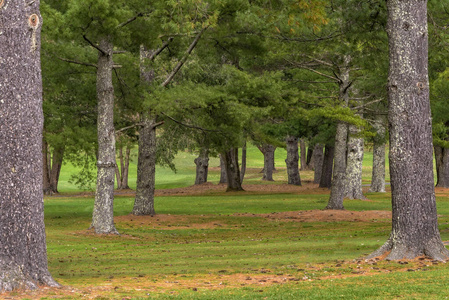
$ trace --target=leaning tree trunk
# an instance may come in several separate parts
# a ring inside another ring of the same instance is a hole
[[[222,184],[227,183],[226,165],[225,162],[224,158],[224,154],[220,154],[220,178],[219,183]]]
[[[323,146],[319,144],[316,144],[313,151],[314,161],[314,183],[318,184],[320,183],[323,169],[323,161],[324,159]]]
[[[334,152],[334,162],[333,177],[331,187],[331,194],[326,209],[337,209],[341,210],[344,209],[343,201],[345,195],[346,159],[347,141],[348,129],[348,125],[341,120],[337,124]],[[351,59],[350,56],[345,56],[345,64],[340,75],[340,94],[339,96],[343,107],[347,107],[349,100],[349,90],[351,83],[349,80],[349,64]]]
[[[195,185],[199,185],[207,182],[208,173],[209,159],[208,153],[209,153],[208,149],[201,149],[199,155],[194,161],[196,165],[196,174]]]
[[[334,152],[334,148],[335,147],[326,145],[324,153],[322,169],[322,173],[319,185],[320,188],[331,188],[333,169]]]
[[[264,145],[258,147],[261,152],[263,153],[264,157],[264,164],[263,175],[262,180],[267,181],[274,181],[273,176],[274,168],[275,170],[274,155],[276,147],[272,145],[268,144],[264,144]]]
[[[288,136],[286,139],[286,143],[287,157],[285,161],[286,163],[288,179],[288,184],[301,186],[301,182],[299,170],[299,162],[298,164],[299,159],[298,148],[298,138],[293,136]]]
[[[16,289],[34,289],[41,285],[58,286],[48,271],[47,260],[43,201],[42,134],[43,126],[41,70],[40,63],[40,33],[42,21],[39,11],[39,0],[28,3],[21,1],[8,1],[0,0],[0,59],[0,184],[1,188],[0,199],[0,291],[10,291]]]
[[[243,191],[241,184],[240,178],[240,174],[238,162],[238,148],[232,148],[229,150],[222,154],[222,155],[226,169],[227,181],[227,191]]]
[[[97,87],[98,109],[97,125],[98,143],[97,178],[97,184],[93,215],[91,228],[94,228],[97,234],[118,234],[114,224],[113,217],[114,185],[115,165],[115,131],[113,122],[114,100],[114,90],[112,81],[113,59],[112,60],[113,46],[109,37],[105,37],[100,42],[100,48],[97,69]]]
[[[151,118],[149,114],[145,114],[144,117],[143,124],[139,132],[138,158],[136,195],[132,214],[137,215],[149,215],[154,216],[155,214],[154,202],[155,182],[156,152],[157,149],[156,144],[156,132],[155,119]]]
[[[381,115],[376,121],[374,125],[376,131],[376,135],[373,146],[373,160],[372,179],[370,188],[368,192],[385,192],[385,157],[386,153],[385,148],[386,145],[385,140],[386,131],[384,119]]]
[[[359,136],[360,130],[354,125],[349,125],[349,134],[347,146],[347,154],[346,179],[346,193],[345,197],[352,199],[360,199],[364,200],[367,198],[363,195],[362,186],[362,168],[364,152],[364,139]]]
[[[437,260],[449,260],[449,252],[442,243],[438,229],[436,204],[434,187],[432,141],[432,124],[430,110],[428,72],[427,7],[427,1],[415,0],[404,1],[398,0],[387,1],[388,13],[387,31],[390,45],[389,56],[390,62],[388,82],[390,142],[390,168],[392,199],[392,229],[390,237],[382,247],[369,256],[374,257],[387,254],[386,260],[412,259],[424,255]]]

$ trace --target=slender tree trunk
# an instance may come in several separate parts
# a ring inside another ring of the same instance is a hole
[[[445,261],[449,258],[449,252],[442,243],[438,229],[436,204],[434,188],[431,115],[430,110],[428,72],[427,9],[427,1],[415,0],[406,1],[394,0],[387,1],[388,15],[387,30],[390,48],[389,53],[390,64],[388,82],[390,143],[390,170],[392,197],[392,229],[390,237],[382,247],[368,257],[374,257],[387,254],[386,260],[412,259],[424,255],[433,259]]]
[[[43,198],[43,180],[42,134],[43,126],[41,70],[40,63],[40,33],[42,21],[39,11],[39,0],[25,4],[21,1],[0,1],[0,68],[0,185],[2,189],[0,195],[0,291],[10,291],[16,289],[34,289],[41,285],[58,286],[48,271],[45,234]]]
[[[307,150],[306,143],[304,139],[300,139],[300,170],[302,171],[307,170]]]
[[[144,117],[143,124],[139,132],[139,141],[137,175],[137,180],[136,195],[132,214],[137,215],[149,215],[154,216],[155,214],[154,202],[155,182],[156,152],[157,149],[156,144],[156,134],[155,119],[150,117],[149,114],[145,114]]]
[[[42,153],[43,159],[43,192],[46,196],[51,194],[50,183],[50,178],[48,164],[49,164],[47,159],[48,157],[48,145],[44,138],[43,141]]]
[[[331,188],[333,169],[334,151],[334,147],[326,145],[325,148],[324,155],[323,159],[322,172],[319,185],[320,188]]]
[[[288,136],[286,139],[286,143],[287,157],[285,161],[286,162],[288,179],[288,184],[301,186],[301,182],[299,170],[299,166],[298,161],[299,161],[298,146],[298,138],[293,136]]]
[[[344,209],[343,200],[345,195],[346,173],[346,158],[348,127],[348,125],[340,120],[337,124],[334,153],[334,162],[333,177],[330,197],[326,209],[337,209],[341,210]],[[343,107],[347,107],[349,100],[349,90],[351,83],[349,80],[349,64],[351,60],[351,56],[345,56],[345,62],[340,77],[340,97]]]
[[[225,162],[224,158],[224,154],[220,154],[220,179],[219,183],[227,183],[226,165]]]
[[[130,189],[128,181],[129,177],[129,167],[130,159],[131,147],[128,145],[127,145],[124,159],[124,163],[121,170],[121,188],[124,189]]]
[[[318,184],[320,183],[323,169],[323,161],[324,159],[323,146],[319,144],[316,144],[313,151],[314,161],[314,183]]]
[[[264,144],[266,145],[258,146],[259,150],[263,153],[264,157],[264,163],[263,176],[262,180],[269,181],[274,181],[273,178],[273,173],[275,166],[274,159],[274,155],[276,147],[272,146],[274,145]]]
[[[208,170],[209,162],[209,158],[208,153],[209,153],[208,149],[201,149],[199,155],[194,161],[196,165],[196,174],[195,185],[199,185],[205,183],[207,183]]]
[[[386,147],[385,139],[386,131],[384,123],[383,117],[379,117],[377,121],[374,126],[376,130],[377,135],[373,147],[373,165],[371,186],[370,187],[369,192],[385,192],[385,145]]]
[[[307,149],[307,151],[306,166],[307,170],[312,170],[314,167],[313,152],[313,148],[309,146]]]
[[[122,189],[121,182],[121,174],[118,164],[116,164],[115,168],[115,172],[117,187],[118,190]]]
[[[362,168],[364,152],[364,139],[358,135],[360,134],[360,129],[353,125],[349,125],[349,131],[347,156],[346,179],[346,197],[350,199],[360,199],[364,200],[367,198],[363,195],[362,186]]]
[[[436,182],[436,186],[438,187],[441,176],[442,171],[443,157],[443,149],[441,146],[435,145],[434,148],[435,159],[436,169],[437,178]]]
[[[100,47],[104,52],[99,51],[99,55],[97,67],[97,87],[98,109],[97,129],[98,139],[97,183],[92,223],[91,228],[94,228],[97,234],[118,234],[114,224],[113,215],[114,187],[114,180],[116,160],[115,155],[115,133],[113,121],[114,97],[114,90],[112,80],[112,75],[113,61],[112,57],[113,47],[109,37],[105,37],[100,42]]]
[[[240,175],[240,180],[243,185],[243,183],[244,177],[246,172],[247,158],[247,142],[245,138],[244,144],[242,148],[242,159]]]
[[[227,183],[227,191],[243,191],[240,180],[240,172],[238,162],[238,148],[232,148],[229,150],[222,154],[223,159],[226,167]]]
[[[441,148],[440,146],[441,152],[440,156],[437,162],[437,175],[438,173],[437,180],[437,187],[449,188],[449,149],[447,148]]]
[[[62,168],[62,164],[65,150],[63,146],[59,148],[55,148],[53,151],[53,155],[50,173],[50,190],[52,194],[56,193],[60,193],[58,191],[58,186],[61,168]]]

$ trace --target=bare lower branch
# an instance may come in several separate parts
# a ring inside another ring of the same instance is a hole
[[[96,45],[87,38],[85,34],[83,34],[83,39],[88,42],[91,46],[99,51],[104,55],[108,55],[109,54],[98,46]]]
[[[192,128],[192,129],[196,129],[200,130],[204,132],[213,132],[222,133],[222,131],[218,130],[208,129],[201,127],[189,124],[184,123],[171,117],[164,113],[160,113],[165,116],[174,122],[185,127]]]
[[[138,18],[144,15],[142,14],[144,13],[138,13],[137,15],[118,25],[117,28],[120,28],[125,26],[136,20]]]
[[[73,60],[62,58],[58,57],[59,60],[70,63],[75,64],[87,66],[97,68],[97,65],[94,64],[81,62]]]

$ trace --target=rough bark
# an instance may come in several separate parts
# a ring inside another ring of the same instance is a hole
[[[307,170],[307,152],[306,143],[304,139],[300,139],[300,170],[302,171]]]
[[[322,170],[322,174],[320,180],[319,187],[322,188],[331,188],[333,169],[334,151],[334,147],[326,145],[325,148],[323,160]]]
[[[209,158],[208,153],[210,152],[206,149],[202,149],[199,154],[199,155],[194,161],[196,165],[196,174],[195,185],[199,185],[205,183],[207,183],[208,171],[209,162]]]
[[[276,147],[272,145],[269,144],[265,144],[261,146],[258,146],[259,150],[263,153],[264,157],[264,164],[263,175],[262,180],[267,181],[274,181],[273,177],[273,173],[275,168],[274,155]]]
[[[373,164],[371,185],[369,191],[370,192],[385,192],[385,157],[386,153],[385,149],[386,145],[385,140],[386,131],[384,123],[383,117],[379,117],[377,121],[374,126],[376,130],[376,138],[373,145]]]
[[[340,120],[337,124],[334,152],[334,166],[330,197],[326,209],[337,209],[341,210],[344,209],[343,202],[345,194],[346,157],[348,128],[348,125]],[[347,107],[349,100],[349,90],[351,83],[349,80],[349,64],[351,60],[351,56],[345,56],[345,61],[340,74],[340,92],[339,96],[341,101],[342,106]]]
[[[242,154],[240,174],[240,180],[243,185],[243,183],[244,177],[246,172],[247,158],[247,144],[246,139],[242,148]]]
[[[244,191],[241,185],[240,176],[240,172],[238,162],[238,148],[232,148],[229,150],[222,154],[223,160],[226,168],[227,182],[227,191]]]
[[[104,37],[100,42],[100,48],[103,50],[98,52],[97,75],[97,89],[98,111],[97,123],[98,145],[97,176],[97,183],[92,223],[91,228],[93,228],[97,234],[118,234],[114,224],[113,217],[114,185],[115,166],[116,164],[115,153],[115,133],[113,121],[114,97],[114,90],[112,81],[113,59],[112,55],[113,51],[113,45],[109,37]]]
[[[139,132],[139,146],[137,173],[137,178],[136,195],[132,214],[137,215],[149,215],[154,216],[155,214],[154,202],[155,180],[156,154],[157,147],[156,146],[156,134],[155,119],[148,114],[146,114],[141,128]]]
[[[320,183],[323,169],[323,161],[324,159],[323,146],[319,144],[316,144],[313,151],[313,155],[314,159],[313,158],[314,164],[314,183],[318,184]]]
[[[352,199],[360,199],[364,200],[367,198],[363,195],[362,186],[362,168],[364,152],[364,139],[359,136],[360,132],[360,129],[353,125],[349,125],[349,133],[347,147],[347,154],[346,179],[346,188],[345,197]]]
[[[288,179],[288,184],[301,186],[301,182],[299,170],[299,165],[298,142],[298,138],[293,136],[288,136],[286,139],[286,143],[287,157],[285,161],[286,163]]]
[[[41,285],[59,286],[48,272],[43,209],[43,181],[42,134],[43,126],[41,70],[40,65],[40,33],[42,21],[39,11],[39,0],[31,2],[16,1],[0,2],[0,63],[0,185],[2,189],[0,195],[0,291],[10,291],[16,289],[33,289]]]
[[[427,1],[415,0],[405,1],[392,0],[387,1],[388,13],[387,30],[390,48],[389,53],[390,64],[388,81],[390,144],[390,172],[392,195],[392,229],[390,237],[382,247],[368,257],[375,257],[387,253],[386,260],[414,259],[419,256],[424,255],[433,259],[445,261],[449,258],[449,252],[442,243],[438,229],[433,172],[432,135],[429,95],[428,67],[427,14]]]
[[[220,178],[219,183],[227,183],[227,182],[226,166],[224,158],[224,154],[220,154]]]

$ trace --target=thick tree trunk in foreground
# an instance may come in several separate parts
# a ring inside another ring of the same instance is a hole
[[[0,195],[0,291],[10,291],[16,289],[33,289],[41,285],[58,286],[49,273],[47,263],[46,240],[43,210],[43,185],[42,134],[43,126],[41,70],[40,65],[40,32],[42,21],[39,11],[39,0],[28,3],[17,1],[0,1],[0,80],[0,185],[2,189]]]
[[[99,51],[99,55],[97,67],[97,87],[98,109],[97,127],[98,141],[97,180],[97,184],[93,215],[91,228],[94,228],[97,234],[118,234],[114,224],[113,217],[114,185],[114,180],[116,160],[115,155],[115,131],[113,121],[114,99],[114,90],[112,80],[113,59],[112,58],[113,46],[111,41],[107,37],[100,40],[100,47],[104,52]]]
[[[259,150],[263,153],[264,157],[264,164],[263,175],[262,180],[267,181],[274,181],[273,177],[273,173],[275,168],[274,155],[276,148],[275,146],[269,144],[265,144],[261,146],[258,146]]]
[[[319,185],[320,188],[331,188],[333,170],[334,148],[334,147],[325,145],[325,148],[323,160],[322,171],[321,177]]]
[[[371,185],[369,191],[370,192],[385,192],[385,157],[386,153],[385,148],[385,137],[386,131],[384,123],[383,117],[379,117],[377,121],[374,126],[376,130],[377,135],[373,147],[373,164]]]
[[[220,178],[219,183],[227,183],[226,165],[225,162],[224,158],[224,154],[220,154]]]
[[[139,132],[138,158],[136,195],[132,214],[137,215],[149,215],[154,216],[155,214],[154,202],[155,182],[156,152],[157,149],[156,144],[156,129],[155,125],[156,121],[147,114],[143,115],[143,125]]]
[[[427,1],[415,0],[405,1],[391,0],[386,2],[388,7],[388,21],[387,30],[390,48],[390,65],[388,83],[390,138],[390,171],[392,195],[392,229],[390,237],[384,245],[369,257],[374,257],[387,254],[386,260],[414,259],[419,256],[425,255],[433,259],[446,261],[449,257],[449,252],[442,243],[438,229],[436,205],[434,188],[431,117],[430,113],[428,69],[427,14]]]
[[[208,172],[209,161],[208,150],[206,149],[202,149],[199,154],[199,155],[194,161],[196,165],[196,174],[195,185],[197,185],[202,184],[207,182]]]
[[[301,182],[299,170],[299,165],[298,142],[298,138],[293,136],[288,136],[286,139],[286,143],[287,157],[285,161],[286,162],[288,179],[288,184],[296,185],[301,186]]]
[[[318,184],[320,183],[323,169],[323,161],[324,159],[323,146],[319,144],[316,144],[313,151],[314,161],[314,183]]]
[[[349,131],[347,155],[346,179],[346,193],[345,197],[352,199],[360,199],[364,200],[367,198],[363,195],[362,186],[362,167],[364,152],[364,139],[358,135],[360,134],[360,129],[353,125],[349,125]]]
[[[238,162],[238,149],[236,148],[232,148],[229,150],[222,154],[223,159],[226,167],[227,183],[227,191],[243,191],[241,184],[240,178],[240,174]]]

